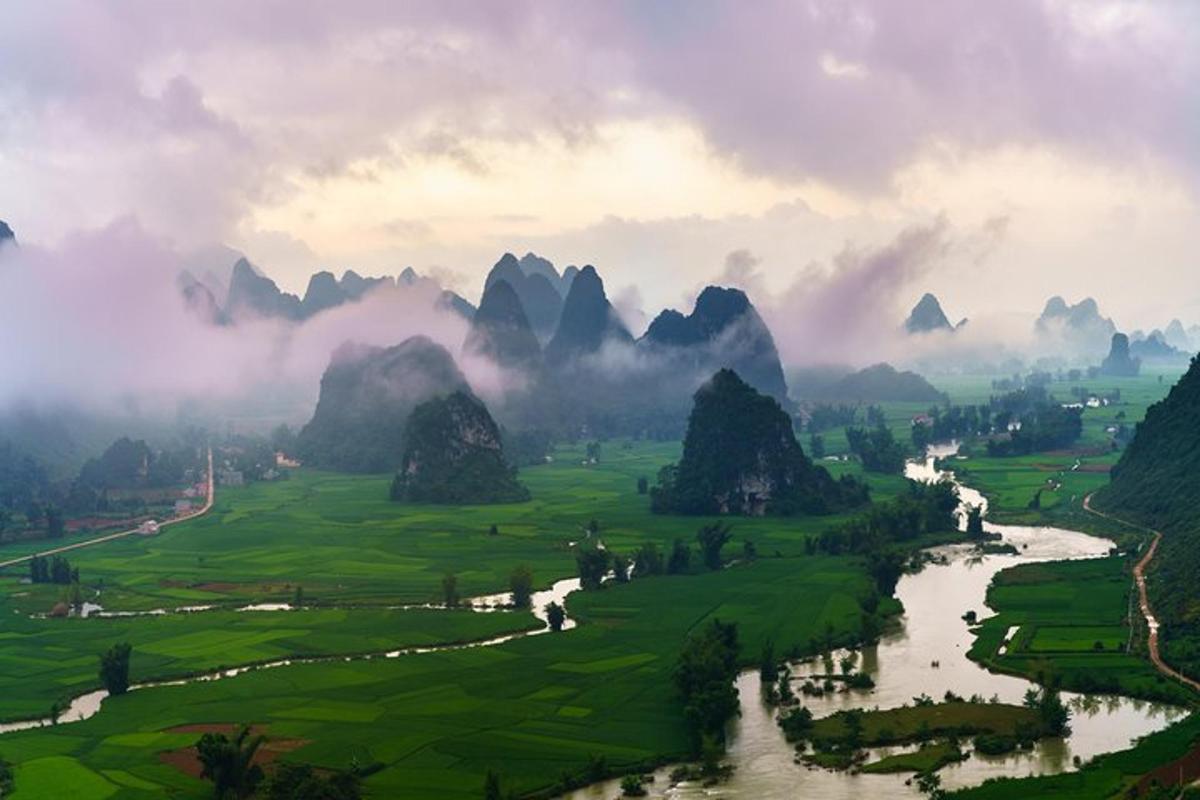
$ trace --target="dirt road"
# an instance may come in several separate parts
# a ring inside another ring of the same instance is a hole
[[[1086,495],[1083,505],[1086,510],[1098,516],[1107,518],[1132,528],[1149,531],[1153,536],[1150,546],[1134,567],[1133,574],[1138,593],[1139,608],[1149,630],[1147,644],[1150,659],[1159,672],[1182,683],[1195,690],[1200,691],[1200,683],[1181,674],[1165,663],[1160,654],[1158,638],[1159,624],[1153,612],[1148,596],[1146,585],[1146,572],[1155,555],[1162,536],[1160,532],[1150,530],[1126,521],[1107,513],[1096,510],[1091,507],[1091,495]]]
[[[51,556],[86,547],[90,547],[137,534],[140,529],[134,528],[83,541],[61,546],[36,553],[0,562],[0,569],[30,561],[36,556]],[[158,523],[160,528],[196,518],[208,512],[212,507],[215,497],[215,490],[212,451],[210,447],[207,456],[208,465],[207,474],[207,495],[205,503],[201,508],[187,514]]]

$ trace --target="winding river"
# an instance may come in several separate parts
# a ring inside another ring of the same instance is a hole
[[[1022,679],[989,673],[965,657],[973,639],[961,617],[967,609],[986,614],[984,599],[989,582],[998,571],[1019,563],[1104,556],[1113,544],[1108,540],[1062,529],[988,524],[987,528],[1018,549],[1017,555],[978,555],[966,544],[934,548],[937,559],[919,572],[903,576],[896,590],[905,610],[896,629],[860,653],[859,669],[873,676],[875,689],[802,699],[818,718],[843,708],[897,707],[923,693],[939,699],[948,689],[964,697],[976,694],[1018,704],[1032,684]],[[749,670],[738,676],[741,716],[731,724],[727,761],[736,768],[731,779],[716,787],[669,783],[670,768],[659,769],[649,790],[652,798],[722,798],[853,800],[864,797],[918,796],[903,775],[866,775],[809,768],[796,762],[794,749],[787,744],[774,721],[774,709],[762,703],[757,670]],[[1075,768],[1076,761],[1126,747],[1136,738],[1163,728],[1184,715],[1183,710],[1125,698],[1066,695],[1073,709],[1070,737],[1043,741],[1033,751],[995,758],[974,754],[967,760],[940,770],[944,787],[953,788],[977,784],[990,777],[1059,772]],[[171,680],[141,683],[130,690],[225,679],[251,671],[304,663],[371,659],[502,644],[515,638],[548,632],[544,607],[552,601],[564,606],[567,595],[579,588],[579,579],[566,579],[533,596],[533,610],[543,627],[469,643],[407,648],[363,655],[284,659]],[[83,720],[97,713],[108,693],[98,690],[76,697],[57,719],[60,724]],[[925,462],[911,462],[905,474],[916,480],[936,480],[946,475],[935,468],[935,458],[953,456],[957,447],[932,448]],[[620,794],[616,781],[609,781],[571,793],[564,800],[606,800]],[[473,611],[485,612],[506,606],[511,597],[502,594],[468,600]],[[796,681],[828,671],[819,659],[792,665]],[[0,734],[53,724],[50,718],[0,724]],[[981,493],[959,484],[964,505],[987,506]],[[136,613],[202,613],[211,607],[192,607]],[[245,611],[290,609],[282,606],[240,608]],[[882,748],[871,753],[875,758],[900,748]],[[105,615],[97,605],[89,610]],[[569,617],[563,627],[575,627]]]
[[[800,699],[818,718],[846,708],[895,708],[924,693],[939,700],[948,689],[966,698],[974,694],[1017,704],[1033,684],[1020,678],[990,673],[965,657],[974,639],[961,617],[968,609],[986,617],[985,595],[994,574],[1018,563],[1106,556],[1113,542],[1064,529],[986,524],[986,528],[1017,548],[1018,555],[976,555],[969,544],[933,548],[933,555],[945,557],[901,578],[896,592],[905,609],[897,629],[860,653],[859,669],[871,675],[875,689]],[[774,709],[762,702],[757,670],[743,672],[738,679],[742,715],[731,724],[727,762],[735,767],[731,779],[715,787],[669,783],[670,768],[660,769],[648,789],[650,798],[753,798],[757,800],[856,800],[867,797],[919,797],[907,774],[871,775],[810,768],[795,761],[795,749],[785,741],[774,720]],[[1164,728],[1187,713],[1181,709],[1125,698],[1063,694],[1073,710],[1070,737],[1043,741],[1029,752],[997,757],[972,754],[968,760],[940,769],[943,786],[950,789],[976,785],[991,777],[1054,773],[1076,769],[1076,761],[1127,747],[1134,739]],[[954,456],[957,446],[932,447],[925,462],[911,462],[905,474],[915,480],[936,480],[946,475],[935,468],[935,459]],[[612,780],[565,795],[563,800],[609,800],[620,795],[618,784]],[[798,684],[807,676],[827,672],[820,659],[791,665]],[[963,504],[987,507],[985,498],[976,490],[958,485]],[[903,748],[874,749],[871,760]]]

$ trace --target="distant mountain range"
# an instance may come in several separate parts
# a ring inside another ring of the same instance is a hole
[[[302,322],[330,309],[359,301],[376,289],[423,285],[438,293],[438,304],[470,319],[476,310],[471,303],[452,291],[444,290],[432,279],[418,275],[410,266],[397,276],[364,277],[349,269],[338,279],[329,271],[317,272],[311,276],[303,298],[281,290],[275,282],[260,272],[244,257],[239,257],[232,267],[223,303],[217,298],[223,287],[221,279],[209,270],[199,279],[189,270],[180,275],[179,282],[187,307],[207,321],[222,325],[263,318]]]

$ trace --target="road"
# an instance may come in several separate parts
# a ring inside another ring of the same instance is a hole
[[[1159,624],[1153,613],[1146,586],[1146,572],[1155,555],[1162,536],[1160,532],[1147,529],[1091,507],[1092,494],[1085,497],[1083,505],[1088,512],[1117,522],[1126,526],[1149,531],[1153,536],[1150,546],[1134,567],[1133,574],[1138,591],[1139,608],[1148,628],[1147,646],[1150,659],[1159,672],[1195,690],[1200,691],[1200,683],[1183,675],[1166,664],[1160,655],[1159,642]]]
[[[36,553],[0,562],[0,569],[30,561],[36,556],[51,556],[120,539],[139,533],[139,529],[135,528],[50,549]],[[209,447],[207,455],[208,466],[207,473],[207,494],[205,503],[201,508],[184,515],[160,522],[159,527],[161,528],[196,518],[205,514],[212,508],[215,497],[215,489],[212,451]]]

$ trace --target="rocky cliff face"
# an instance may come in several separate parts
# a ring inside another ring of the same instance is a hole
[[[1100,372],[1104,375],[1126,377],[1136,376],[1140,370],[1140,361],[1131,356],[1128,336],[1122,333],[1114,333],[1111,338],[1110,352],[1100,365]]]
[[[401,462],[404,451],[404,433],[409,416],[417,405],[434,397],[457,391],[470,391],[466,380],[445,348],[422,336],[416,336],[388,349],[347,343],[336,351],[322,378],[319,400],[312,419],[299,433],[296,450],[306,464],[322,468],[352,472],[384,472],[395,469]]]
[[[391,488],[391,499],[404,502],[458,504],[517,502],[528,499],[530,493],[516,480],[516,471],[504,457],[499,429],[482,401],[467,392],[457,390],[451,394],[426,401],[415,408],[408,421],[404,457]]]
[[[824,468],[814,465],[804,454],[794,435],[791,419],[774,398],[758,393],[729,369],[722,369],[696,393],[684,443],[684,454],[678,465],[664,468],[652,493],[654,511],[662,513],[703,514],[823,513],[860,504],[868,499],[865,486],[852,480],[835,481]]]
[[[534,367],[540,359],[541,349],[515,291],[504,279],[493,283],[486,289],[478,309],[473,318],[469,332],[463,347],[464,353],[487,357],[504,367],[528,369]]]
[[[949,321],[942,308],[938,299],[932,293],[926,293],[913,308],[905,323],[905,328],[910,334],[925,333],[936,331],[953,331],[954,327]]]
[[[709,375],[719,368],[730,368],[753,387],[782,401],[787,397],[787,389],[777,350],[771,333],[744,292],[737,289],[710,286],[701,291],[691,315],[685,316],[674,310],[663,311],[651,324],[639,344],[651,354],[669,360],[675,370],[697,370]]]

